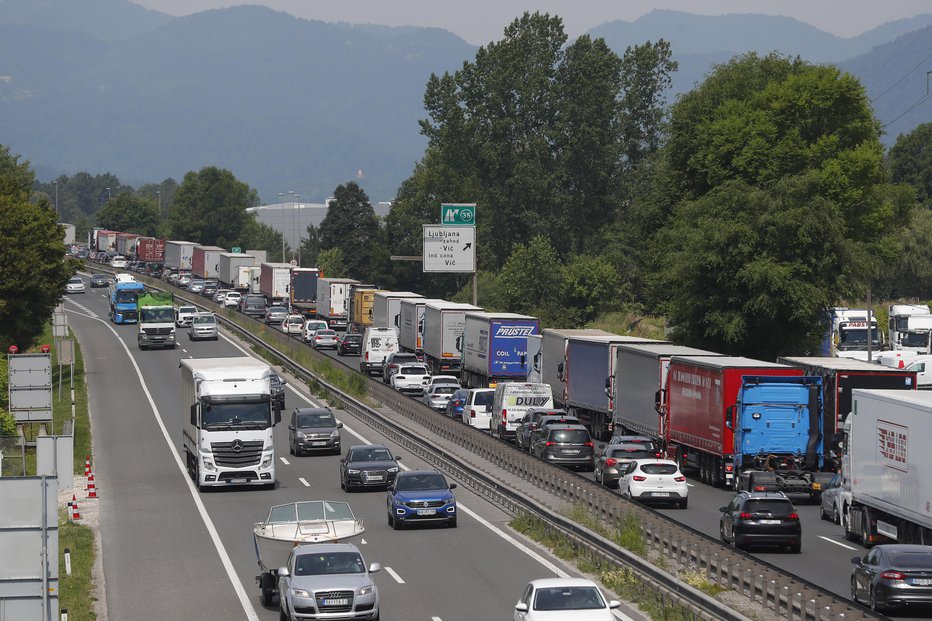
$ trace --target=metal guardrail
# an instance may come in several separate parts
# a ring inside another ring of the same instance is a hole
[[[340,390],[294,362],[286,350],[297,346],[295,339],[272,329],[260,339],[245,328],[256,321],[203,298],[187,298],[176,288],[156,280],[156,288],[171,290],[181,299],[216,313],[222,322],[256,346],[263,349],[303,380],[313,379],[341,400],[341,407],[415,454],[445,470],[500,506],[513,512],[524,511],[540,518],[562,531],[575,542],[602,557],[632,568],[668,594],[671,600],[693,611],[701,619],[744,620],[744,616],[703,592],[681,582],[657,566],[555,512],[439,446],[442,442],[456,445],[492,465],[574,505],[581,505],[608,524],[619,525],[626,514],[635,513],[641,522],[650,551],[702,572],[709,581],[740,593],[790,620],[819,621],[853,621],[888,618],[871,612],[812,583],[648,509],[628,501],[600,485],[511,447],[497,438],[437,413],[427,406],[410,399],[378,381],[368,380],[369,394],[393,412],[389,417]],[[425,429],[441,443],[434,443],[404,426],[408,420]],[[306,353],[325,362],[334,360],[308,347]]]

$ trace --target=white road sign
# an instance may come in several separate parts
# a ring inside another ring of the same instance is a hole
[[[476,271],[475,236],[475,227],[469,226],[451,226],[429,225],[424,224],[423,229],[423,272],[450,272],[471,273]]]

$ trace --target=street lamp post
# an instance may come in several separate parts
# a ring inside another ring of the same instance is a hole
[[[279,191],[278,195],[280,199],[280,203],[281,207],[280,209],[281,217],[281,225],[282,245],[282,249],[281,260],[284,264],[286,258],[285,253],[285,247],[284,224],[284,202],[283,198],[285,194]]]
[[[53,182],[55,193],[55,204],[56,216],[60,219],[59,205],[58,200],[58,185],[57,180],[53,181]]]
[[[158,190],[156,192],[158,200],[158,208],[159,216],[161,219],[162,215],[162,209],[161,192],[162,191]]]
[[[300,267],[301,265],[301,240],[300,231],[298,228],[297,233],[296,245],[297,251],[297,266]],[[300,209],[300,195],[296,193],[295,197],[296,201],[295,209]]]
[[[106,190],[108,194],[108,202],[111,198],[111,189],[110,187],[106,187]]]

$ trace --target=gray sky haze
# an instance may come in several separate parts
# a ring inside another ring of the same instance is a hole
[[[654,9],[668,9],[706,15],[718,15],[730,13],[756,13],[791,17],[842,37],[851,37],[890,21],[932,12],[931,0],[606,0],[470,0],[454,2],[447,0],[256,0],[250,2],[223,0],[134,0],[137,4],[173,15],[183,15],[242,4],[259,4],[303,18],[334,22],[367,23],[394,26],[407,25],[444,28],[477,45],[500,39],[505,26],[525,11],[540,11],[558,15],[563,18],[567,33],[572,39],[602,22],[618,19],[632,21]]]

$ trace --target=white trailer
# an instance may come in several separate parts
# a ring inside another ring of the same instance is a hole
[[[231,288],[250,294],[260,294],[261,285],[260,282],[261,266],[250,266],[242,265],[236,268],[236,276]]]
[[[416,354],[420,357],[423,353],[424,308],[426,303],[441,303],[445,301],[438,299],[414,298],[401,299],[399,319],[399,345],[402,350]]]
[[[442,301],[426,303],[424,307],[424,323],[422,347],[426,363],[434,374],[444,373],[459,374],[462,367],[462,339],[465,327],[465,313],[471,311],[480,311],[484,309],[468,304]]]
[[[376,291],[374,297],[372,327],[393,327],[400,331],[400,321],[401,303],[403,299],[424,299],[424,296],[411,292]]]
[[[250,255],[241,253],[221,253],[219,256],[219,272],[218,276],[219,280],[224,286],[241,290],[245,288],[240,284],[239,271],[239,267],[253,267],[255,258]]]
[[[290,300],[291,270],[294,267],[286,263],[262,263],[260,267],[260,292],[266,299],[268,304],[271,305],[285,302]]]
[[[164,259],[164,266],[167,268],[173,268],[182,271],[191,271],[192,269],[194,247],[198,245],[195,242],[170,240],[165,242]]]
[[[317,309],[316,313],[318,318],[326,321],[331,329],[348,329],[349,293],[351,284],[360,284],[357,280],[345,278],[319,278],[317,282]]]
[[[271,399],[271,369],[267,363],[251,357],[180,359],[183,414],[183,444],[188,471],[197,488],[237,485],[275,487],[275,457],[272,428],[281,420],[281,412]]]
[[[866,547],[889,540],[910,544],[932,544],[932,459],[932,453],[928,449],[928,439],[932,437],[932,393],[920,391],[854,389],[852,411],[845,421],[845,438],[843,446],[842,475],[845,492],[842,510],[842,518],[847,538],[859,541]]]
[[[268,262],[268,251],[264,250],[251,249],[247,249],[244,253],[253,257],[254,257],[254,265],[259,266],[263,263]]]

